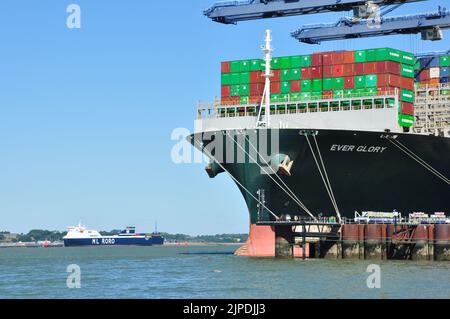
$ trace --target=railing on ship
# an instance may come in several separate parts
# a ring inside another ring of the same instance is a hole
[[[357,93],[353,94],[349,97],[327,98],[311,96],[307,99],[292,99],[289,95],[284,101],[271,101],[271,114],[275,115],[326,112],[347,111],[354,111],[375,109],[394,108],[399,106],[396,104],[399,92],[397,88],[392,90],[378,91],[376,95],[365,93]],[[226,99],[215,99],[213,103],[198,102],[197,110],[198,114],[198,119],[234,117],[240,117],[249,116],[254,117],[258,115],[259,107],[259,102],[244,104],[228,104]],[[264,114],[265,110],[261,112]]]

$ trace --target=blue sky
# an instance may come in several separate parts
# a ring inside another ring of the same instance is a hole
[[[346,14],[332,14],[248,22],[233,27],[212,23],[201,14],[212,1],[161,1],[135,0],[131,1],[79,0],[1,0],[0,5],[0,230],[23,232],[33,228],[62,229],[81,220],[91,228],[110,229],[133,225],[144,231],[152,230],[156,219],[161,231],[201,234],[248,231],[248,216],[243,199],[232,181],[224,175],[210,181],[200,164],[176,165],[171,160],[171,150],[174,144],[170,137],[173,129],[180,127],[193,129],[196,100],[210,100],[220,93],[220,61],[261,56],[260,49],[266,27],[272,29],[277,56],[320,51],[391,46],[410,51],[448,50],[449,40],[433,43],[420,41],[418,36],[398,36],[336,42],[315,46],[300,44],[290,38],[289,32],[303,24],[330,21]],[[71,2],[81,6],[82,29],[70,31],[66,26],[66,8]],[[443,1],[404,5],[394,15],[433,10]]]

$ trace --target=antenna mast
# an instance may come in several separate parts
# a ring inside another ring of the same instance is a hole
[[[264,120],[261,120],[261,115],[263,103],[261,103],[261,107],[259,113],[260,113],[258,117],[257,127],[270,127],[270,107],[271,99],[270,101],[271,89],[271,81],[270,79],[273,75],[271,69],[271,62],[272,58],[271,55],[273,49],[271,45],[272,39],[271,34],[271,30],[266,30],[265,37],[265,44],[262,48],[265,55],[265,71],[264,75],[265,81],[265,85],[263,97],[264,104],[265,114]]]

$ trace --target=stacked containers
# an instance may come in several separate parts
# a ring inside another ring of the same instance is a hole
[[[271,101],[276,102],[346,98],[359,97],[371,97],[384,94],[398,89],[401,103],[399,107],[400,119],[400,124],[404,126],[411,126],[414,120],[414,70],[415,58],[413,54],[389,48],[352,51],[323,52],[310,55],[293,56],[273,58],[271,65],[274,75],[271,79]],[[247,104],[246,102],[255,103],[261,100],[264,88],[264,79],[262,75],[265,67],[263,60],[246,60],[222,63],[222,104]],[[250,87],[249,90],[244,89],[246,85]]]
[[[450,83],[450,73],[449,69],[450,65],[450,56],[446,54],[444,55],[440,55],[436,55],[424,56],[418,58],[415,67],[415,75],[416,81],[419,85],[423,86],[427,85],[431,87],[437,87],[443,84]]]

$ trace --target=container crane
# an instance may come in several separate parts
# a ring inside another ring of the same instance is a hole
[[[379,23],[376,26],[372,21],[367,19],[357,20],[350,18],[341,18],[337,23],[329,24],[320,24],[304,26],[298,30],[293,32],[292,36],[301,42],[311,44],[319,44],[323,41],[330,41],[369,37],[403,34],[411,34],[422,33],[422,40],[440,40],[443,38],[442,29],[450,28],[450,11],[440,8],[435,12],[411,15],[392,17],[380,17]]]
[[[296,0],[246,0],[244,1],[236,1],[220,2],[216,3],[204,11],[204,15],[216,22],[227,24],[236,24],[243,21],[250,20],[254,20],[270,18],[294,16],[298,15],[347,11],[367,7],[368,0],[310,0],[306,1]],[[416,2],[425,0],[372,0],[371,3],[381,7],[382,6]]]

